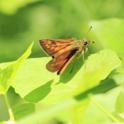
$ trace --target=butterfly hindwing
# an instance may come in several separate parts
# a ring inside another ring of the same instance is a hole
[[[46,66],[49,71],[53,72],[57,72],[57,74],[59,74],[63,71],[64,71],[66,66],[69,64],[71,59],[74,58],[75,53],[77,53],[77,49],[73,49],[75,50],[68,51],[62,54],[56,58],[54,58],[49,62],[48,62]]]

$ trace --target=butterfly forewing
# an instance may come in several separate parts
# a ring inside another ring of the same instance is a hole
[[[68,63],[69,65],[70,61],[70,60],[78,50],[76,49],[69,51],[61,55],[56,58],[55,58],[49,62],[48,62],[46,66],[48,70],[52,72],[56,72],[57,70],[57,74],[59,74],[63,71],[64,71],[65,68],[64,68],[67,64]]]
[[[49,55],[54,56],[54,54],[58,53],[59,51],[64,49],[71,45],[72,44],[70,43],[75,41],[75,39],[69,39],[59,40],[55,40],[43,39],[45,40],[40,40],[40,44],[42,47]]]

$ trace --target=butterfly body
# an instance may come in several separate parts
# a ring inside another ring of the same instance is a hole
[[[45,40],[40,40],[40,44],[43,49],[48,55],[52,56],[53,59],[47,63],[46,67],[49,71],[53,72],[57,72],[57,74],[59,74],[63,73],[66,68],[70,62],[74,59],[76,55],[82,52],[83,51],[84,53],[86,49],[88,44],[88,41],[84,40],[70,39],[65,39],[55,40],[43,39]]]

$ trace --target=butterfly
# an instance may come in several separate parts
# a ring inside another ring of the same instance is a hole
[[[52,60],[50,61],[46,64],[46,68],[51,72],[57,72],[58,75],[63,73],[67,67],[75,57],[76,56],[81,53],[83,52],[83,54],[86,50],[89,43],[89,41],[85,40],[79,40],[71,38],[69,39],[59,39],[55,40],[45,39],[39,41],[40,44],[43,49],[48,55],[52,56]]]

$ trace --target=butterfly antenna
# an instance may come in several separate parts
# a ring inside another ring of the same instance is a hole
[[[91,25],[86,33],[86,35],[87,37],[90,31],[91,31],[93,27]],[[89,43],[95,43],[95,41],[92,41],[88,40]]]
[[[92,26],[91,25],[86,33],[86,37],[91,30],[92,30]]]

